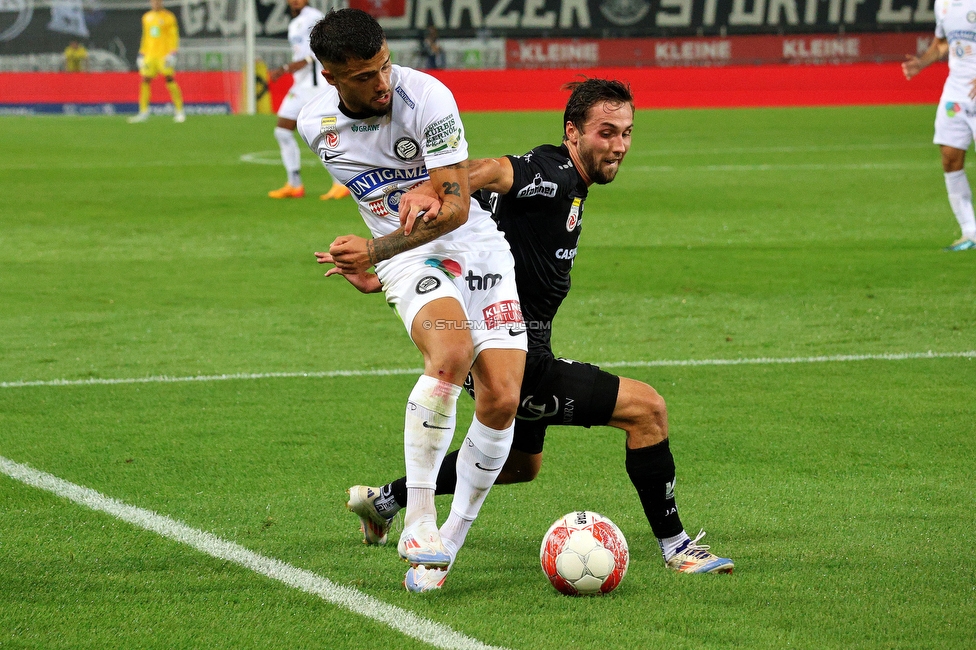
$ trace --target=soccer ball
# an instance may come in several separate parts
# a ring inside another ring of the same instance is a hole
[[[552,584],[559,592],[569,595],[586,595],[608,593],[617,587],[626,573],[629,561],[629,553],[627,543],[621,531],[611,520],[597,513],[586,511],[577,511],[568,514],[558,520],[550,527],[543,540],[540,552],[540,559],[543,571]]]

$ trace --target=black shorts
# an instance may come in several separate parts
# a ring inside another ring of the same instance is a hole
[[[585,427],[606,425],[611,419],[617,400],[620,378],[602,370],[595,365],[564,359],[557,359],[548,355],[531,355],[527,357],[521,392],[521,400],[516,416],[514,438],[512,448],[528,454],[542,453],[547,426],[552,425],[580,426]],[[464,387],[474,397],[470,375]]]

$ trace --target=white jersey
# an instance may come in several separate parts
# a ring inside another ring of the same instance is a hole
[[[976,78],[976,0],[936,0],[935,5],[936,25],[935,32],[936,38],[944,38],[948,41],[949,55],[949,75],[945,83],[941,101],[970,102],[969,95],[972,81]]]
[[[289,24],[288,31],[288,37],[292,50],[292,61],[306,60],[310,62],[305,67],[293,73],[293,87],[318,88],[326,84],[319,73],[321,68],[310,48],[310,33],[315,24],[325,16],[322,12],[306,4],[297,16],[293,17]]]
[[[463,162],[468,157],[461,119],[453,95],[440,81],[422,72],[394,65],[391,73],[392,109],[388,115],[362,118],[348,115],[340,107],[338,91],[331,85],[307,103],[300,113],[297,122],[298,132],[336,180],[347,186],[358,204],[359,210],[374,238],[385,236],[400,228],[398,208],[400,197],[411,188],[428,179],[428,170]],[[455,230],[409,252],[419,255],[444,256],[455,252],[509,250],[509,245],[487,212],[472,198],[467,222]],[[382,280],[382,270],[391,260],[377,264],[376,269]]]

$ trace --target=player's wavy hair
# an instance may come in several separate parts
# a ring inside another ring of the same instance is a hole
[[[372,16],[358,9],[341,9],[331,11],[313,27],[310,36],[310,46],[312,51],[321,62],[345,64],[350,58],[365,60],[373,58],[381,49],[386,39],[382,28]]]
[[[565,84],[562,89],[571,91],[564,113],[563,125],[564,129],[563,139],[566,140],[565,127],[566,123],[572,122],[578,130],[582,132],[589,110],[596,104],[605,102],[616,108],[628,102],[634,109],[634,101],[632,92],[629,84],[616,80],[610,80],[595,78],[587,78],[581,81],[576,81]]]

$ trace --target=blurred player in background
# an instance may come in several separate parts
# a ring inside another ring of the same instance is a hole
[[[175,15],[163,7],[163,0],[150,0],[151,10],[142,16],[142,38],[137,63],[142,80],[139,95],[139,113],[128,120],[130,123],[142,122],[148,119],[151,94],[151,82],[157,75],[163,75],[174,106],[174,121],[180,123],[185,121],[182,93],[176,81],[174,68],[179,44],[178,24]]]
[[[304,197],[305,191],[301,175],[300,149],[294,135],[300,110],[312,98],[323,90],[326,85],[320,74],[321,69],[309,46],[310,33],[315,24],[325,16],[322,12],[308,5],[308,0],[287,0],[292,16],[288,29],[288,37],[292,50],[292,62],[268,72],[271,82],[286,74],[293,75],[293,83],[279,109],[277,123],[274,134],[279,144],[282,159],[287,175],[286,185],[269,193],[269,197],[277,199]],[[349,195],[348,189],[334,181],[328,193],[319,196],[323,200],[338,199]]]
[[[966,152],[973,141],[973,135],[976,130],[976,31],[973,24],[976,18],[976,0],[963,0],[959,2],[935,2],[936,25],[935,36],[930,46],[921,57],[908,55],[902,67],[906,79],[911,79],[927,66],[949,55],[949,74],[943,89],[936,115],[934,143],[940,146],[946,187],[950,204],[961,230],[961,237],[943,250],[950,251],[962,251],[976,249],[976,226],[971,189],[964,167]]]
[[[84,72],[87,68],[88,51],[77,41],[71,41],[64,52],[65,64],[65,68],[66,72]]]
[[[692,540],[683,529],[675,502],[675,462],[669,446],[667,410],[664,400],[649,384],[613,375],[593,365],[555,357],[551,348],[551,324],[570,287],[570,278],[580,238],[584,203],[590,185],[612,183],[630,146],[633,123],[633,98],[628,86],[618,81],[591,79],[569,85],[573,90],[564,114],[564,140],[562,146],[542,145],[524,155],[470,161],[469,180],[472,191],[480,189],[481,204],[491,208],[495,219],[511,246],[516,265],[516,280],[529,337],[527,358],[511,453],[496,484],[529,482],[539,474],[547,426],[613,426],[626,432],[625,467],[661,549],[667,568],[683,573],[732,573],[733,561],[713,555],[707,546],[698,543],[704,533]],[[393,516],[407,503],[403,477],[380,488],[357,485],[350,488],[348,507],[359,516],[365,544],[383,544]],[[431,194],[417,197],[423,186],[401,199],[401,219],[408,219],[419,210],[435,213],[436,205]],[[456,451],[446,456],[437,478],[436,494],[454,493]],[[346,278],[365,293],[380,290],[376,278]]]
[[[406,510],[397,552],[411,564],[403,581],[407,589],[416,593],[440,587],[509,452],[525,357],[526,337],[515,284],[514,263],[509,246],[487,212],[468,192],[467,149],[463,125],[453,95],[440,81],[422,72],[392,64],[384,32],[374,18],[354,8],[330,12],[312,31],[311,43],[329,87],[303,107],[297,123],[300,135],[336,178],[347,184],[373,237],[369,239],[348,235],[337,238],[326,252],[315,253],[320,263],[334,263],[339,273],[351,278],[378,277],[387,301],[401,319],[424,360],[424,372],[411,391],[406,405],[403,440],[406,471]],[[476,388],[475,413],[457,458],[457,482],[449,517],[438,529],[434,496],[438,470],[455,434],[457,399],[470,372]],[[400,223],[397,206],[406,190],[429,178],[437,197],[436,217],[406,232]],[[375,265],[375,275],[366,272]]]

